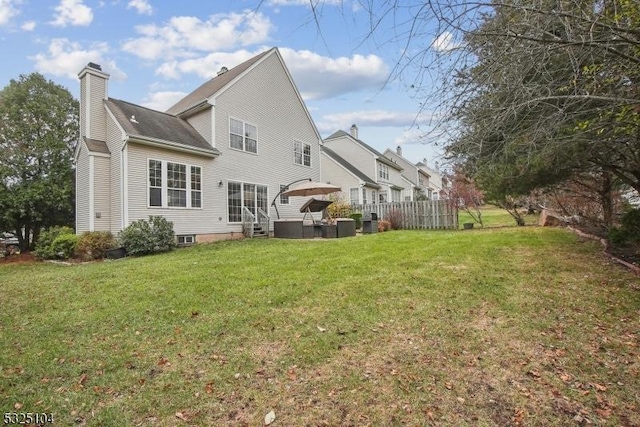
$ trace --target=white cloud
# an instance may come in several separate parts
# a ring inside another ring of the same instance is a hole
[[[35,21],[27,21],[22,24],[21,29],[25,31],[33,31],[36,27],[37,26]]]
[[[245,50],[240,50],[232,53],[218,52],[209,54],[204,57],[184,60],[180,61],[171,61],[163,63],[156,71],[156,74],[160,75],[166,78],[177,79],[184,74],[194,74],[204,79],[209,79],[215,76],[222,66],[226,66],[227,68],[231,68],[249,59],[262,51],[252,52]]]
[[[447,52],[455,49],[460,47],[461,43],[455,41],[452,32],[445,31],[432,40],[432,45],[433,49],[439,52]]]
[[[93,13],[90,7],[83,4],[83,0],[60,0],[60,4],[55,7],[56,14],[54,16],[54,20],[50,23],[55,26],[66,27],[67,25],[80,26],[87,26],[93,21]]]
[[[424,132],[419,129],[415,128],[410,129],[405,131],[394,140],[393,145],[407,145],[419,143],[422,143],[421,139],[424,135]]]
[[[127,9],[133,8],[136,9],[137,13],[150,15],[153,13],[153,9],[151,5],[149,4],[147,0],[130,0],[127,6]]]
[[[386,80],[389,71],[382,58],[375,55],[354,55],[350,57],[331,58],[308,51],[297,51],[287,48],[281,48],[280,52],[301,94],[306,100],[313,99],[324,99],[372,88],[376,90],[382,87]],[[214,77],[219,69],[224,66],[231,68],[265,50],[264,46],[255,51],[241,50],[229,53],[223,52],[215,52],[202,57],[184,59],[180,60],[175,59],[162,63],[156,70],[156,74],[169,79],[177,79],[186,74],[194,74],[206,79]],[[155,49],[161,50],[162,46],[158,45]]]
[[[76,80],[78,74],[88,62],[94,62],[102,65],[104,71],[110,74],[113,79],[122,80],[126,79],[126,74],[119,69],[113,60],[108,60],[106,56],[109,50],[107,43],[95,43],[87,48],[83,48],[79,43],[63,39],[53,39],[50,44],[46,53],[40,53],[28,58],[34,61],[35,69],[41,73],[67,77]]]
[[[158,92],[152,93],[143,99],[141,105],[158,111],[165,111],[187,95],[187,92],[171,91],[160,91]]]
[[[19,10],[15,8],[15,2],[12,0],[0,0],[0,26],[6,25],[11,19],[19,13]]]
[[[350,57],[329,58],[307,50],[297,51],[287,48],[281,48],[281,53],[304,99],[323,99],[371,88],[380,89],[385,82],[390,71],[381,57],[371,54],[366,56],[357,54]]]
[[[135,27],[141,37],[127,41],[123,46],[123,50],[145,59],[152,60],[163,58],[190,58],[202,52],[215,52],[232,49],[241,46],[256,45],[267,41],[273,26],[269,18],[261,13],[256,13],[250,10],[246,10],[241,13],[223,13],[210,16],[208,20],[204,21],[196,17],[180,16],[171,18],[168,23],[160,26],[154,24]]]
[[[357,111],[325,115],[317,123],[318,128],[321,133],[329,133],[341,129],[348,129],[354,122],[360,127],[409,127],[414,123],[416,116],[416,112],[409,112],[378,110],[361,110]],[[399,145],[399,142],[394,143]]]

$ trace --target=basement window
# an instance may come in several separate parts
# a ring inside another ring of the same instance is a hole
[[[186,246],[195,244],[195,235],[178,235],[177,238],[177,242],[179,246]]]

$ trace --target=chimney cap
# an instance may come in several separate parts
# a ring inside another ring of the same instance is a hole
[[[93,62],[89,62],[87,65],[87,67],[98,70],[98,71],[102,71],[101,65],[97,64]]]

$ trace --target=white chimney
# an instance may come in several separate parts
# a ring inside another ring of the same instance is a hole
[[[106,139],[106,111],[103,102],[108,96],[108,86],[109,74],[103,72],[100,65],[91,62],[79,73],[80,85],[80,137],[105,141]]]
[[[357,124],[352,124],[351,128],[350,129],[350,133],[353,138],[358,139],[358,127],[355,125]]]
[[[402,148],[401,146],[397,146],[396,152],[398,156],[402,157]]]

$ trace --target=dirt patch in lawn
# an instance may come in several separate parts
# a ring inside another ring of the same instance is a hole
[[[37,258],[29,252],[24,252],[22,253],[16,254],[0,257],[0,264],[29,264],[37,262]]]

